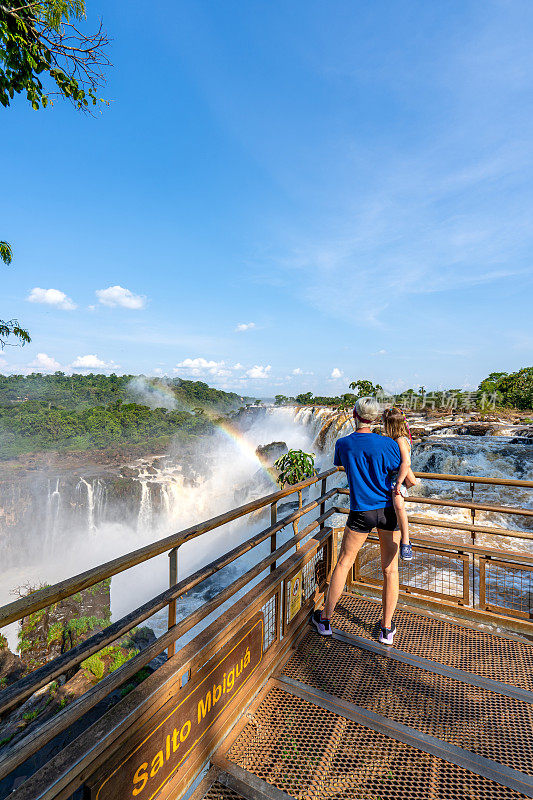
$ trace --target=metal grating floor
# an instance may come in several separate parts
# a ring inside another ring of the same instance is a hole
[[[266,782],[301,800],[342,800],[464,800],[516,800],[527,796],[436,757],[423,752],[274,687],[268,691],[226,754],[231,761]]]
[[[493,635],[398,609],[394,617],[397,628],[394,644],[395,648],[445,665],[533,691],[533,645]],[[332,622],[332,626],[347,634],[377,641],[381,611],[381,604],[354,595],[344,594],[338,604]]]
[[[231,788],[217,781],[215,781],[208,789],[204,796],[205,800],[242,800],[242,796]]]
[[[533,774],[533,737],[525,735],[526,731],[533,732],[533,705],[525,701],[509,697],[407,664],[328,638],[321,638],[310,629],[283,669],[283,675],[299,681],[444,741],[526,773]]]
[[[241,770],[240,795],[216,781],[203,797],[211,800],[280,800],[279,790],[298,800],[514,800],[533,796],[533,660],[533,645],[469,629],[460,625],[404,611],[394,615],[398,630],[393,650],[375,646],[381,609],[380,603],[344,593],[331,624],[349,637],[359,637],[359,642],[319,636],[310,625],[285,662],[278,679],[271,679],[219,750],[221,760],[233,770]]]

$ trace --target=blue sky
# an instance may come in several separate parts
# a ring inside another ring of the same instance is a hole
[[[0,115],[2,186],[0,238],[11,241],[15,255],[12,266],[1,271],[1,317],[16,317],[31,330],[33,344],[0,352],[2,371],[74,369],[201,377],[213,385],[260,396],[305,391],[333,394],[346,391],[348,381],[366,376],[394,390],[411,386],[472,388],[492,370],[512,371],[532,363],[533,148],[533,4],[528,0],[457,2],[279,0],[155,2],[147,18],[146,3],[88,0],[89,23],[100,13],[112,41],[107,85],[102,93],[112,105],[93,119],[58,101],[51,110],[33,112],[20,97]]]

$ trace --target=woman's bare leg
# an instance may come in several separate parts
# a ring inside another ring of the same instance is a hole
[[[407,513],[405,507],[405,503],[402,495],[398,495],[393,492],[392,499],[393,497],[393,503],[401,533],[401,540],[402,544],[409,544],[409,525]]]
[[[382,594],[383,616],[382,620],[384,628],[391,628],[393,615],[397,605],[399,592],[398,560],[398,556],[400,537],[400,531],[387,531],[378,529],[380,542],[381,560],[383,575],[383,589]]]
[[[332,575],[327,594],[326,602],[322,616],[323,619],[331,619],[336,605],[344,589],[349,570],[353,564],[359,550],[366,540],[368,533],[362,533],[353,531],[347,527],[345,527],[343,538],[340,551],[337,562]]]

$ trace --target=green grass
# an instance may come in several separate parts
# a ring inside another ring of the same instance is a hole
[[[108,673],[110,673],[118,669],[138,653],[136,650],[132,649],[126,651],[121,647],[110,645],[82,662],[81,667],[92,674],[98,681],[102,679],[106,673],[106,668]],[[103,661],[107,656],[111,656],[109,660]]]

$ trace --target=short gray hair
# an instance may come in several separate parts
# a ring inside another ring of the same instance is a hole
[[[380,418],[381,414],[381,406],[375,397],[362,397],[357,400],[355,406],[355,411],[359,417],[370,422],[374,422]],[[356,428],[361,427],[366,424],[356,417]]]

